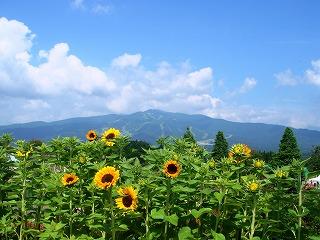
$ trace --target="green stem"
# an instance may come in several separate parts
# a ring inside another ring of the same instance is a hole
[[[224,213],[224,204],[226,200],[226,198],[227,190],[223,190],[223,197],[221,202],[219,202],[218,210],[218,214],[216,218],[215,226],[215,230],[213,231],[217,232],[220,220],[222,213],[223,211]]]
[[[170,205],[170,199],[171,183],[171,179],[167,179],[167,191],[166,202],[165,215],[167,216],[169,215]],[[167,238],[168,230],[168,221],[165,221],[164,238],[164,240],[168,239]]]
[[[250,233],[249,238],[250,240],[253,239],[254,234],[255,230],[255,226],[256,214],[256,195],[254,195],[254,199],[252,213],[252,217],[250,229]]]
[[[91,210],[93,215],[95,212],[95,200],[93,192],[92,194],[92,205]]]
[[[217,232],[218,227],[220,219],[221,204],[219,203],[218,211],[216,219],[214,231]]]
[[[69,207],[69,231],[70,229],[69,234],[70,239],[73,233],[73,221],[72,217],[73,213],[72,204],[72,188],[70,192]]]
[[[146,187],[147,191],[146,189],[147,193],[146,194],[146,216],[145,220],[146,232],[146,239],[150,238],[149,237],[149,191],[148,187]]]
[[[107,216],[107,209],[108,205],[107,200],[107,193],[108,195],[107,191],[104,191],[103,196],[103,207],[104,205],[103,209],[104,215]],[[105,217],[103,221],[104,232],[103,230],[102,233],[102,237],[103,239],[107,239],[107,233],[106,235],[107,229],[107,218]]]
[[[25,193],[26,179],[24,179],[23,182],[23,186],[21,202],[21,222],[20,229],[19,240],[22,240],[23,238],[23,228],[25,221]]]
[[[299,194],[298,198],[299,197],[298,208],[299,214],[298,221],[297,238],[297,240],[300,240],[301,238],[302,219],[301,215],[302,209],[302,202],[303,204],[302,195],[302,184],[301,173],[299,173],[299,182],[298,180],[299,188]]]
[[[23,234],[25,219],[25,211],[26,213],[25,205],[26,205],[25,201],[26,183],[26,157],[24,157],[23,166],[23,182],[22,186],[21,201],[21,222],[19,236],[19,240],[22,240],[23,238]]]
[[[111,220],[112,236],[112,240],[115,240],[116,238],[115,223],[115,219],[113,207],[112,191],[112,187],[110,187],[109,196],[110,211],[111,213]]]

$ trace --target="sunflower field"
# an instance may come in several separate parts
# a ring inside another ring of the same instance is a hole
[[[305,190],[303,186],[309,174],[304,170],[307,160],[294,160],[291,164],[273,169],[264,161],[252,158],[252,151],[249,146],[240,143],[232,146],[229,151],[228,157],[220,159],[212,159],[210,152],[195,143],[189,142],[184,139],[164,138],[160,139],[157,146],[146,149],[141,156],[130,158],[126,147],[130,141],[129,137],[121,135],[119,130],[111,128],[100,134],[93,130],[88,131],[85,142],[73,137],[57,138],[45,143],[14,141],[8,134],[0,137],[0,240],[19,239],[68,239],[73,240],[110,239],[114,240],[161,239],[167,240],[208,239],[218,240],[229,239],[320,239],[320,204],[319,189]]]

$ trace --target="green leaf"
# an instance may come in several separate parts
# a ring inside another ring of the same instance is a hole
[[[288,209],[289,214],[290,214],[295,217],[299,216],[298,215],[297,212],[292,209]]]
[[[120,225],[116,227],[115,226],[116,231],[128,231],[129,229],[127,225],[126,224],[122,224]]]
[[[220,192],[214,192],[214,196],[215,196],[219,203],[221,203],[224,196],[224,194]]]
[[[192,208],[191,213],[195,218],[199,218],[202,214],[211,212],[211,209],[209,208],[202,208],[199,210],[193,209]]]
[[[179,217],[175,214],[172,215],[163,217],[165,218],[164,219],[164,220],[176,226],[178,225],[178,221]]]
[[[209,195],[212,191],[212,190],[208,188],[204,188],[206,189],[201,190],[201,193],[206,194],[204,195]]]
[[[220,233],[216,233],[216,232],[212,230],[211,232],[213,237],[213,240],[225,240],[225,236],[224,235]]]
[[[160,210],[154,209],[152,209],[151,212],[151,214],[150,214],[153,219],[159,219],[163,220],[165,216],[165,214],[164,209],[158,209]]]
[[[320,240],[320,236],[310,236],[310,238],[309,236],[310,240]]]
[[[194,239],[193,235],[192,234],[191,229],[188,227],[183,227],[179,230],[178,235],[178,239],[181,240],[187,240]]]

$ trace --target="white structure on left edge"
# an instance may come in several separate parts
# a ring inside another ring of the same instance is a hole
[[[316,188],[320,186],[320,174],[319,176],[307,180],[304,186],[304,189],[309,189]]]

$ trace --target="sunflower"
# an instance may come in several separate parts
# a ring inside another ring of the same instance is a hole
[[[30,150],[26,152],[24,151],[19,151],[21,150],[16,151],[16,156],[19,157],[27,157],[32,153],[30,152],[34,149],[31,148]]]
[[[178,176],[180,174],[181,168],[180,164],[176,161],[174,160],[170,160],[166,162],[165,163],[163,166],[163,173],[164,173],[169,177],[174,178]]]
[[[120,196],[122,196],[116,199],[115,200],[116,204],[119,209],[128,210],[135,210],[137,207],[138,198],[137,197],[137,192],[133,187],[129,186],[130,187],[121,188],[117,191]]]
[[[264,162],[263,160],[255,160],[253,164],[254,167],[260,169],[258,168],[263,168],[265,163]]]
[[[79,179],[74,173],[66,173],[61,179],[62,184],[65,186],[70,186],[76,183]]]
[[[19,157],[24,157],[25,156],[25,152],[24,154],[23,152],[19,150],[19,151],[16,152],[16,156]]]
[[[285,171],[281,169],[277,169],[275,172],[275,176],[278,178],[286,178],[288,175],[289,174]]]
[[[94,141],[97,137],[97,133],[93,130],[89,130],[86,135],[87,140],[91,142],[92,141]]]
[[[98,171],[95,175],[94,180],[95,185],[100,188],[103,189],[109,188],[110,186],[114,186],[118,180],[120,175],[119,172],[119,170],[117,170],[113,167],[109,166],[105,167],[104,167]]]
[[[229,158],[233,158],[237,161],[235,162],[240,162],[245,158],[247,158],[251,156],[251,149],[245,144],[236,144],[232,146],[228,154]]]
[[[208,162],[208,166],[211,168],[214,168],[216,165],[215,159],[214,161],[213,159]]]
[[[114,144],[114,139],[118,137],[121,134],[119,130],[114,128],[109,128],[108,130],[104,131],[104,133],[102,135],[101,140],[108,146],[113,146]]]
[[[254,181],[249,182],[247,186],[248,190],[252,192],[255,192],[259,190],[260,186],[260,185],[257,181],[253,180]]]

